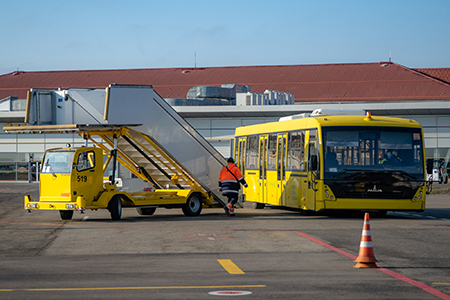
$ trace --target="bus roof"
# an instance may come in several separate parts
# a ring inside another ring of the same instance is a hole
[[[325,116],[309,117],[297,119],[274,122],[238,127],[235,132],[235,136],[241,136],[266,133],[298,130],[332,126],[367,126],[371,127],[375,126],[388,127],[399,127],[420,128],[422,127],[416,120],[391,117],[375,116],[369,117],[361,115],[329,115]]]

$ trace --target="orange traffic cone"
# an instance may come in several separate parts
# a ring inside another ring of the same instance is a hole
[[[358,268],[379,268],[376,264],[377,261],[374,255],[373,246],[371,235],[370,225],[369,218],[369,213],[365,213],[364,223],[363,228],[360,246],[359,254],[357,259],[353,261],[358,263],[353,267]]]

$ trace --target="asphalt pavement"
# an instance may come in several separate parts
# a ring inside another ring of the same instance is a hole
[[[234,218],[227,217],[221,209],[205,209],[199,217],[185,217],[179,209],[157,209],[154,216],[141,216],[133,209],[124,209],[122,221],[111,221],[107,210],[87,211],[83,214],[76,213],[72,221],[62,221],[57,211],[40,211],[29,213],[22,208],[24,194],[38,195],[37,184],[0,183],[0,299],[168,299],[213,299],[217,297],[241,295],[246,298],[261,299],[450,299],[450,263],[448,259],[450,219],[450,195],[433,195],[428,198],[427,210],[423,213],[404,212],[390,213],[384,218],[374,218],[370,220],[375,256],[379,260],[377,269],[359,269],[354,267],[360,244],[363,222],[362,215],[348,214],[316,214],[304,216],[297,211],[274,208],[255,210],[250,208],[238,209]]]

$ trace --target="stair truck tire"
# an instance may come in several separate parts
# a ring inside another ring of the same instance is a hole
[[[187,216],[199,216],[202,210],[202,203],[200,197],[196,194],[192,194],[188,199],[185,204],[182,208],[183,213]]]
[[[262,203],[253,202],[252,205],[253,209],[264,209],[265,205],[266,204]]]
[[[59,213],[60,211],[60,216],[62,220],[71,220],[73,216],[74,211],[72,210],[60,210]]]
[[[109,212],[110,210],[111,219],[117,221],[121,219],[122,209],[121,199],[119,195],[114,195],[116,196],[113,196],[109,203],[108,208]]]
[[[157,208],[137,208],[137,212],[141,215],[153,215],[155,213],[156,209]]]

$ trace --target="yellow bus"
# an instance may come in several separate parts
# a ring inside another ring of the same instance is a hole
[[[237,164],[245,176],[248,186],[243,191],[245,201],[254,202],[254,208],[262,208],[266,205],[275,205],[311,211],[343,210],[368,211],[383,215],[388,211],[425,211],[426,181],[424,143],[422,126],[417,121],[398,118],[376,116],[372,117],[369,113],[359,115],[305,114],[284,118],[277,122],[238,127],[235,132],[234,153]]]

